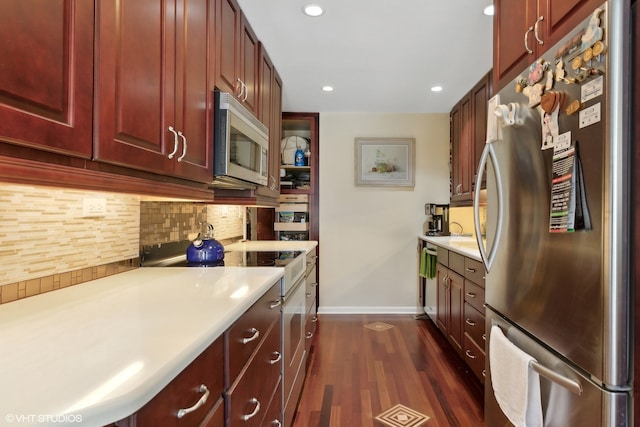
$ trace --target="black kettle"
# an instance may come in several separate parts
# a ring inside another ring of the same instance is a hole
[[[204,232],[200,231],[197,236],[188,247],[186,252],[187,262],[190,264],[214,264],[218,263],[224,259],[224,248],[222,244],[213,238],[214,227],[208,223],[200,224],[201,226],[206,224],[206,229]]]

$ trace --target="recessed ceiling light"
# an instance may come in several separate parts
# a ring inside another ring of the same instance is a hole
[[[443,87],[441,86],[434,86],[429,89],[433,92],[441,92],[443,89]]]
[[[323,10],[322,7],[316,4],[309,4],[305,6],[304,7],[304,13],[309,16],[315,17],[319,16],[323,14]]]
[[[335,89],[332,86],[326,85],[322,87],[322,91],[327,92],[331,92]]]
[[[493,16],[495,11],[494,6],[493,4],[486,6],[483,11],[484,15],[489,16]]]

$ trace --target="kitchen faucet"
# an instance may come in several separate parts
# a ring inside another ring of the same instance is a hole
[[[458,226],[459,228],[460,226],[460,230],[459,234],[462,235],[463,233],[463,227],[460,223],[456,222],[450,222],[450,225],[453,225],[454,224]]]

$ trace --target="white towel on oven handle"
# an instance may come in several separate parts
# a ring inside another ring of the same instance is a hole
[[[520,349],[508,339],[498,325],[493,325],[490,332],[490,347],[489,351],[491,380],[495,397],[500,407],[509,420],[517,427],[543,427],[543,422],[539,376],[537,372],[530,368],[530,363],[536,359]]]

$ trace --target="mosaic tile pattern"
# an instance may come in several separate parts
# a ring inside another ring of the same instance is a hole
[[[121,261],[99,266],[89,267],[78,270],[57,274],[50,275],[39,278],[16,282],[0,286],[0,304],[6,303],[47,292],[53,291],[115,274],[134,269],[139,268],[139,258],[133,258],[133,259]]]
[[[384,331],[392,328],[395,326],[382,322],[375,322],[365,325],[366,328],[377,331]]]
[[[141,201],[141,196],[50,187],[0,183],[0,304],[10,302],[133,269],[139,267],[139,252],[142,241],[151,244],[185,239],[196,230],[198,222],[211,222],[216,229],[215,237],[225,243],[243,238],[244,222],[244,207],[211,205],[186,201],[158,202]],[[94,218],[83,218],[83,202],[84,198],[105,198],[107,210],[105,216]]]
[[[38,186],[4,184],[0,183],[0,266],[0,286],[60,274],[137,258],[139,254],[140,224],[139,197],[135,195],[95,192]],[[83,198],[104,198],[106,202],[106,213],[104,217],[94,218],[83,218]]]
[[[428,421],[430,417],[409,408],[401,404],[398,404],[374,418],[387,426],[394,427],[416,427],[421,425]]]

